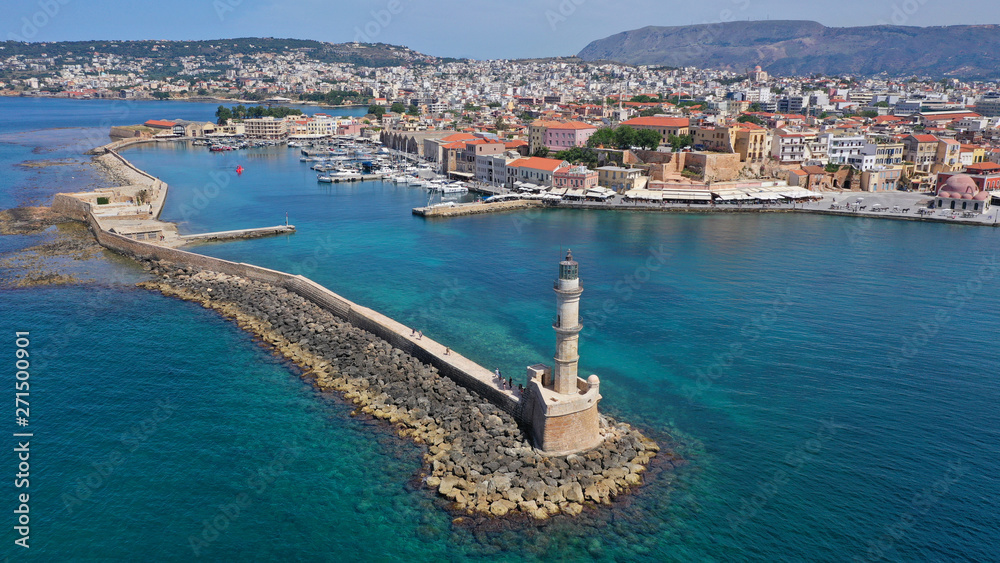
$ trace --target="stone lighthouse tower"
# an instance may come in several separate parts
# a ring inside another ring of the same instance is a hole
[[[573,260],[571,251],[567,251],[566,259],[560,262],[558,279],[555,284],[554,290],[557,298],[557,318],[553,327],[557,336],[553,389],[559,394],[570,394],[576,391],[577,381],[579,333],[583,329],[579,319],[579,309],[580,297],[583,292],[578,276],[579,264]]]
[[[574,260],[570,251],[559,265],[559,276],[554,286],[557,300],[557,316],[553,327],[556,333],[555,368],[540,364],[528,367],[529,386],[523,419],[531,421],[533,439],[537,448],[551,455],[566,455],[590,449],[601,443],[597,405],[601,397],[599,390],[599,378],[593,374],[585,381],[577,376],[579,353],[579,334],[583,328],[580,322],[579,309],[580,299],[583,289],[580,284],[578,263]]]

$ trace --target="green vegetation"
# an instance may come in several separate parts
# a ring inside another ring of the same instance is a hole
[[[97,53],[113,55],[131,59],[143,58],[152,60],[154,65],[150,71],[149,78],[156,79],[175,76],[184,68],[176,62],[181,57],[202,56],[219,68],[225,67],[232,56],[267,54],[282,54],[297,51],[305,53],[308,58],[325,63],[342,63],[373,67],[381,67],[414,64],[418,61],[435,58],[419,54],[406,47],[377,43],[350,43],[336,44],[310,40],[252,37],[193,41],[172,41],[154,40],[132,41],[110,40],[58,42],[29,42],[7,41],[0,42],[5,56],[20,55],[30,58],[37,58],[46,55],[50,57],[57,53]]]
[[[404,104],[400,102],[395,102],[391,104],[389,111],[399,114],[402,114],[407,110]]]
[[[675,152],[680,150],[693,144],[693,135],[689,134],[681,136],[669,135],[668,138],[668,143]]]
[[[170,92],[166,91],[155,91],[151,93],[154,99],[161,100],[165,100],[170,98],[171,96]]]
[[[747,114],[742,114],[737,118],[737,122],[742,123],[751,123],[762,126],[766,126],[766,122],[761,117],[753,115]]]
[[[658,97],[652,97],[645,94],[634,96],[629,100],[630,102],[645,103],[659,103],[663,101]]]
[[[649,129],[635,129],[626,125],[622,125],[615,128],[599,128],[588,140],[588,147],[606,146],[624,150],[634,147],[640,147],[649,150],[654,150],[659,146],[661,138],[657,132]]]
[[[317,93],[301,94],[299,97],[300,100],[317,102],[329,105],[338,105],[354,103],[361,99],[361,94],[356,91],[331,90],[325,93]]]
[[[543,146],[536,149],[532,154],[532,156],[546,158],[544,157],[548,157],[549,153],[550,152],[548,148]]]
[[[590,148],[584,147],[571,147],[573,148],[558,152],[554,155],[555,159],[564,160],[573,164],[583,164],[590,168],[596,167],[598,160],[598,156],[597,152]]]
[[[97,200],[97,204],[100,205],[106,205],[110,203],[110,201],[108,197],[98,197]]]
[[[283,118],[290,115],[303,115],[301,110],[284,107],[276,107],[270,108],[262,106],[254,106],[246,107],[241,104],[231,108],[220,105],[216,112],[217,124],[224,124],[228,119],[240,120],[253,118],[268,117]]]
[[[377,104],[373,104],[369,106],[368,111],[369,114],[373,114],[379,121],[386,112],[385,108],[382,106]]]

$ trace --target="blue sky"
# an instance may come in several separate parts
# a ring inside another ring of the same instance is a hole
[[[39,41],[98,39],[210,39],[253,36],[289,37],[336,42],[366,40],[405,45],[429,55],[482,58],[513,58],[575,54],[591,41],[616,33],[649,25],[681,25],[751,19],[811,19],[830,26],[852,26],[890,23],[921,26],[984,23],[1000,23],[1000,4],[995,0],[842,0],[833,3],[796,0],[704,0],[700,1],[654,0],[363,0],[341,1],[297,0],[292,2],[271,0],[21,0],[5,2],[5,16],[0,24],[4,39]]]

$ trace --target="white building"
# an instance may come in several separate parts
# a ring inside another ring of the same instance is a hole
[[[849,157],[862,154],[862,149],[866,146],[866,141],[864,135],[841,135],[830,133],[826,133],[819,136],[820,141],[824,141],[827,146],[826,152],[829,164],[844,164],[848,162]]]

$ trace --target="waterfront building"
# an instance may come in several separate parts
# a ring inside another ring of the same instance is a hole
[[[864,135],[846,135],[831,133],[824,133],[818,137],[821,143],[826,144],[826,153],[829,164],[843,164],[847,163],[850,157],[862,154],[866,141]]]
[[[769,152],[769,134],[766,128],[760,126],[752,123],[744,123],[739,126],[736,132],[735,144],[734,148],[735,152],[739,154],[741,162],[759,162],[763,161]]]
[[[661,145],[669,144],[669,138],[671,135],[676,136],[684,136],[690,134],[690,120],[686,117],[673,117],[654,116],[650,117],[638,117],[624,121],[620,124],[625,125],[638,129],[647,129],[655,131],[661,135]]]
[[[512,187],[513,183],[517,181],[551,187],[553,183],[553,176],[556,170],[563,167],[569,166],[569,163],[563,160],[538,157],[530,157],[514,160],[507,165],[506,180],[507,187]]]
[[[989,209],[991,200],[990,190],[1000,189],[1000,174],[988,175],[952,174],[939,174],[937,193],[935,200],[936,208],[976,213],[981,214]]]
[[[802,163],[806,158],[806,136],[800,133],[782,133],[775,136],[772,143],[771,156],[783,164],[793,164]]]
[[[598,176],[598,185],[607,188],[620,192],[634,189],[638,180],[642,175],[642,169],[627,168],[614,166],[603,166],[596,169]]]
[[[243,120],[245,136],[249,138],[270,139],[274,140],[286,138],[288,134],[288,125],[286,121],[269,116],[247,119]]]
[[[861,175],[861,189],[864,191],[874,192],[885,191],[894,191],[898,189],[903,170],[901,166],[896,167],[871,169],[864,171]]]
[[[949,172],[958,170],[962,167],[961,160],[961,144],[957,141],[953,139],[939,139],[936,149],[934,166],[932,168],[932,172]]]
[[[902,141],[904,145],[904,156],[906,161],[914,163],[918,170],[929,172],[934,162],[937,155],[939,139],[933,135],[923,134],[912,134],[904,137]]]
[[[594,170],[590,170],[583,166],[568,166],[557,169],[553,176],[553,183],[555,188],[586,189],[594,188],[598,186],[598,172]]]
[[[575,147],[585,147],[588,139],[598,130],[595,126],[578,121],[571,121],[564,123],[551,123],[545,128],[544,137],[544,145],[551,151],[560,151]]]

